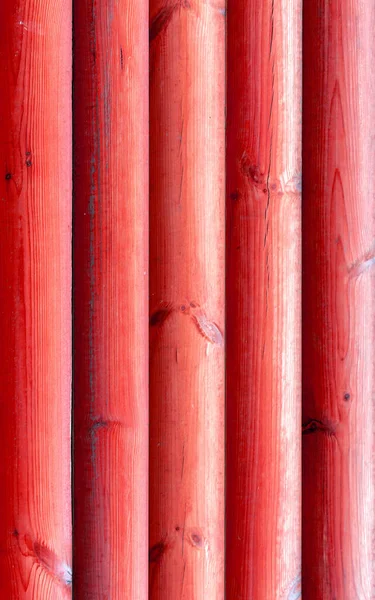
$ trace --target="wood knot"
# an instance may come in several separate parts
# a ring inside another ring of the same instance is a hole
[[[262,190],[266,189],[266,184],[265,175],[257,164],[253,163],[250,159],[246,152],[244,152],[241,159],[241,170],[244,176],[256,187]]]
[[[204,540],[202,536],[199,532],[195,531],[193,531],[190,535],[190,539],[192,546],[193,546],[199,549],[203,547],[204,545]]]
[[[240,192],[238,190],[234,190],[234,191],[230,193],[230,198],[233,202],[237,202],[240,198]]]
[[[152,563],[159,563],[167,549],[167,547],[164,541],[160,541],[151,547],[149,553],[149,562]]]

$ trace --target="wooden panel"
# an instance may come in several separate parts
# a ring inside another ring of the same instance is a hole
[[[2,339],[0,347],[0,595],[5,599],[57,600],[71,598],[71,505],[70,501],[71,333],[71,4],[62,0],[19,0],[3,0],[0,5],[0,326]]]
[[[296,599],[300,597],[300,451],[301,367],[300,363],[301,289],[300,229],[301,211],[301,0],[280,1],[228,0],[227,59],[227,349],[227,456],[226,596],[228,600]]]
[[[78,598],[147,599],[148,563],[148,229],[148,2],[143,0],[76,1],[74,12],[74,342],[75,349],[74,368],[74,485],[74,591]]]
[[[342,600],[373,599],[375,591],[374,546],[375,521],[374,440],[374,345],[375,305],[374,290],[375,238],[373,176],[375,170],[374,139],[375,112],[374,95],[375,90],[374,55],[375,5],[370,0],[305,2],[304,32],[304,226],[303,377],[304,392],[303,425],[303,592],[305,600],[336,598]]]
[[[225,21],[224,1],[207,2],[203,0],[169,2],[153,0],[151,4],[150,49],[150,128],[150,427],[150,598],[168,600],[200,598],[219,600],[224,597],[224,212],[224,145],[224,80],[225,60],[224,43]]]

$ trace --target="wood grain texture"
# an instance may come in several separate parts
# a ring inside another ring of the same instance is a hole
[[[300,597],[300,499],[301,335],[301,193],[301,27],[301,0],[278,1],[228,0],[227,57],[227,260],[226,308],[227,330],[227,428],[226,531],[226,598],[230,600],[251,599],[255,600],[296,599]]]
[[[191,599],[219,600],[224,597],[224,246],[225,147],[224,124],[225,17],[224,0],[165,1],[151,0],[150,51],[150,337],[150,598],[168,600]]]
[[[373,176],[375,169],[374,139],[375,111],[374,97],[375,87],[374,54],[375,4],[366,0],[320,1],[304,3],[304,192],[303,365],[304,402],[303,407],[303,593],[305,600],[368,600],[375,597],[374,535],[375,531],[374,413],[375,383],[374,377],[375,315],[374,275],[375,237]]]
[[[71,598],[70,408],[71,384],[71,12],[70,3],[62,0],[4,1],[0,5],[0,327],[2,339],[0,349],[0,595],[3,599],[61,600]]]
[[[74,15],[74,376],[74,574],[74,592],[77,598],[146,600],[148,585],[148,2],[144,0],[85,0],[75,2]]]

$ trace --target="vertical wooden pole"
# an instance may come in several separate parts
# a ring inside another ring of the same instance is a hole
[[[71,487],[70,483],[71,353],[71,11],[70,1],[52,0],[46,3],[39,0],[4,1],[0,5],[0,327],[1,334],[0,359],[0,593],[2,598],[13,599],[58,600],[71,598]]]
[[[150,55],[151,66],[150,99],[150,435],[150,598],[168,600],[200,598],[219,600],[224,597],[224,259],[224,157],[225,17],[224,2],[151,0]]]
[[[375,5],[370,0],[305,2],[304,26],[304,195],[303,364],[304,405],[303,410],[303,595],[305,600],[333,598],[344,600],[370,599],[374,597],[375,472],[374,467],[375,432],[374,401],[375,297],[374,293],[375,237],[373,180],[375,169],[374,139],[375,111],[374,97],[375,87],[374,55]]]
[[[126,0],[112,1],[78,0],[74,6],[74,344],[74,590],[77,598],[122,600],[147,598],[148,576],[148,240],[148,2],[144,0]]]
[[[300,594],[300,380],[301,262],[300,258],[301,150],[301,4],[301,0],[280,1],[228,0],[227,65],[227,371],[226,599],[250,598],[254,600],[298,598]]]

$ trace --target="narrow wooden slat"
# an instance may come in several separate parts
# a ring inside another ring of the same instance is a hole
[[[0,597],[6,599],[58,600],[71,598],[71,504],[70,500],[71,332],[71,5],[64,0],[3,0],[0,6],[0,332]]]
[[[224,596],[224,210],[225,177],[224,152],[224,83],[225,57],[224,46],[225,18],[224,1],[189,0],[179,1],[152,0],[150,20],[150,298],[150,598],[166,600],[190,599],[221,600]]]
[[[79,0],[74,4],[74,433],[74,592],[76,597],[103,600],[146,599],[148,584],[148,250],[148,1],[142,0],[101,1]]]
[[[295,600],[300,597],[300,449],[301,367],[300,363],[301,289],[301,215],[301,28],[301,0],[265,0],[228,0],[227,63],[227,282],[226,290],[227,340],[227,368],[226,593],[227,600],[250,599],[254,600],[281,599]]]
[[[303,253],[304,267],[303,292],[303,377],[304,395],[303,420],[303,599],[367,600],[375,596],[374,536],[375,530],[375,431],[374,408],[375,380],[374,358],[375,340],[375,298],[374,294],[375,236],[373,183],[375,168],[374,140],[375,110],[374,96],[375,88],[374,53],[375,5],[371,0],[321,0],[305,3],[304,26],[304,181]]]

